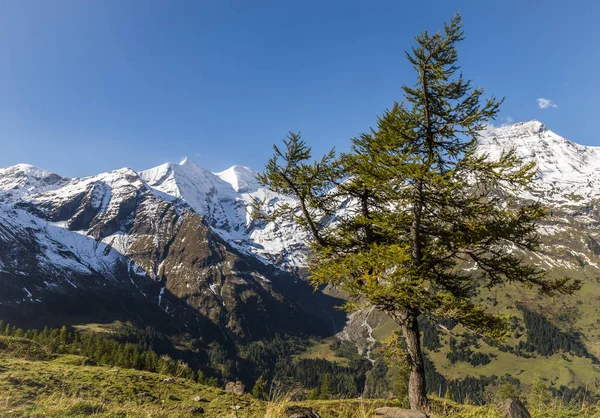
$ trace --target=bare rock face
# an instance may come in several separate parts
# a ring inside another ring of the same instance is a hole
[[[287,418],[321,418],[317,411],[311,408],[301,407],[297,406],[293,406],[286,409],[284,416]]]
[[[428,418],[428,415],[420,411],[406,409],[393,407],[384,407],[375,409],[375,416],[385,418]]]
[[[504,417],[509,418],[531,418],[530,414],[522,402],[518,399],[508,399],[500,406],[500,411]]]

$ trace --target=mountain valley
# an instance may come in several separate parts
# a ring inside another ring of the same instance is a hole
[[[345,341],[376,366],[381,342],[396,328],[385,315],[372,310],[353,313],[348,316],[334,308],[344,302],[344,292],[331,287],[314,291],[306,281],[307,233],[292,221],[280,224],[252,218],[252,204],[259,202],[263,211],[270,214],[281,204],[295,204],[295,200],[260,186],[252,169],[238,165],[214,174],[186,158],[179,164],[169,163],[139,172],[126,168],[85,178],[70,179],[24,164],[0,170],[0,318],[22,328],[73,326],[126,322],[153,328],[167,336],[194,341],[194,356],[174,342],[169,349],[196,367],[206,367],[212,342],[231,347],[272,339],[282,334],[317,341]],[[580,387],[600,382],[597,364],[600,351],[600,147],[584,147],[554,134],[538,121],[490,128],[482,134],[479,151],[494,158],[513,147],[522,158],[537,162],[538,174],[529,191],[518,199],[542,201],[550,214],[538,228],[543,244],[539,252],[522,254],[527,261],[546,268],[551,276],[571,276],[583,280],[584,288],[573,297],[564,296],[542,301],[534,292],[511,285],[491,291],[481,289],[479,297],[494,311],[524,319],[514,323],[511,340],[500,345],[474,337],[462,326],[424,326],[424,347],[438,377],[430,378],[430,392],[438,391],[451,380],[510,375],[528,385],[539,375],[557,388]],[[553,334],[567,343],[545,350],[539,343]],[[328,358],[309,349],[302,357]]]

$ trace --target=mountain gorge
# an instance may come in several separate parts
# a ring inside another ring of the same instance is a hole
[[[25,326],[100,323],[131,321],[167,332],[189,333],[207,346],[211,341],[247,342],[270,338],[280,333],[307,336],[334,336],[354,342],[366,356],[394,327],[383,315],[371,310],[352,314],[347,323],[344,315],[333,308],[341,302],[335,289],[313,292],[300,273],[307,261],[307,234],[292,222],[277,224],[251,218],[252,202],[260,202],[265,213],[272,213],[281,203],[294,204],[294,200],[259,185],[251,168],[236,166],[215,174],[186,159],[178,164],[169,163],[139,172],[126,168],[85,178],[70,179],[24,164],[0,170],[0,316],[6,321]],[[513,147],[522,158],[536,162],[539,172],[529,191],[518,198],[539,200],[548,207],[549,216],[538,228],[544,244],[539,252],[522,254],[524,258],[547,269],[551,275],[579,277],[585,286],[575,297],[541,301],[531,291],[509,286],[492,292],[481,291],[481,298],[494,311],[523,317],[524,312],[538,312],[556,329],[575,337],[590,355],[569,357],[572,367],[559,377],[560,383],[577,385],[596,373],[591,357],[600,357],[599,305],[600,295],[600,148],[580,146],[550,131],[538,121],[491,128],[483,133],[479,150],[493,158]],[[441,373],[451,378],[510,373],[516,376],[529,358],[482,343],[483,353],[494,359],[488,365],[473,367],[448,360],[448,349],[433,348],[427,353]],[[460,345],[465,331],[459,327],[433,330],[438,340],[456,339]],[[533,331],[516,327],[512,346],[526,345]],[[547,364],[560,360],[550,356]]]

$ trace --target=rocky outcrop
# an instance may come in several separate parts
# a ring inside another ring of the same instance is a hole
[[[530,414],[522,402],[518,399],[507,399],[499,408],[501,412],[505,418],[531,418]]]

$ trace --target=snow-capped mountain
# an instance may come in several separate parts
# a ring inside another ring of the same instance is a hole
[[[600,196],[600,147],[584,146],[577,144],[554,133],[540,122],[534,121],[487,129],[480,143],[479,150],[488,154],[492,158],[498,158],[500,154],[512,148],[516,150],[517,154],[527,161],[533,161],[537,164],[538,173],[532,197],[540,199],[548,203],[570,205],[574,203],[580,205],[583,201],[588,202]]]
[[[256,191],[262,187],[256,178],[257,172],[248,167],[238,165],[234,165],[228,169],[221,172],[214,173],[220,178],[231,185],[236,192],[243,193],[250,193]]]
[[[30,166],[19,165],[2,170],[0,197],[0,312],[3,317],[17,321],[41,319],[26,312],[61,312],[61,320],[66,323],[79,321],[81,316],[90,316],[94,322],[100,316],[111,315],[145,321],[172,321],[179,326],[189,326],[215,336],[223,332],[231,338],[253,339],[279,332],[321,333],[332,326],[330,320],[315,328],[314,321],[298,322],[301,317],[318,318],[320,308],[304,311],[306,297],[326,305],[328,297],[321,295],[314,299],[311,287],[288,272],[257,256],[239,243],[226,241],[221,237],[245,237],[250,231],[245,213],[245,195],[235,191],[230,183],[188,161],[178,164],[167,164],[139,173],[127,168],[84,178],[66,179]],[[256,196],[269,195],[269,191],[253,190]]]
[[[218,234],[239,250],[260,256],[264,260],[281,266],[295,267],[304,265],[306,235],[302,230],[292,223],[279,224],[259,222],[252,219],[251,208],[254,201],[261,202],[266,213],[270,213],[279,203],[294,203],[291,198],[273,192],[261,186],[256,179],[256,172],[249,168],[237,165],[219,173],[211,173],[186,158],[179,164],[168,163],[151,169],[140,172],[140,176],[152,189],[158,195],[181,206],[189,208],[202,216],[207,224]]]
[[[139,172],[126,168],[83,178],[70,179],[24,164],[0,170],[0,311],[18,317],[26,306],[48,304],[48,311],[60,311],[65,301],[80,300],[76,313],[85,310],[87,315],[96,315],[99,301],[113,310],[135,315],[127,306],[146,306],[142,311],[169,318],[185,318],[182,323],[212,324],[241,338],[260,335],[265,324],[271,324],[271,330],[296,328],[308,332],[319,324],[304,321],[299,325],[297,320],[320,304],[330,303],[323,294],[312,294],[310,288],[290,272],[305,265],[307,235],[293,222],[280,224],[253,220],[250,215],[253,202],[260,202],[264,212],[272,212],[281,202],[294,204],[294,200],[263,187],[256,181],[256,172],[245,166],[235,166],[215,174],[186,159],[178,164],[168,163]],[[552,215],[538,228],[544,239],[543,251],[529,255],[533,261],[555,270],[597,275],[600,271],[600,148],[578,145],[551,132],[538,121],[487,129],[481,140],[480,150],[494,158],[513,147],[519,155],[538,164],[539,174],[524,199],[540,199],[549,206]]]
[[[28,164],[19,164],[6,168],[0,169],[0,199],[9,198],[13,199],[28,194],[50,190],[66,183],[69,180],[61,177],[56,174],[43,170]]]

